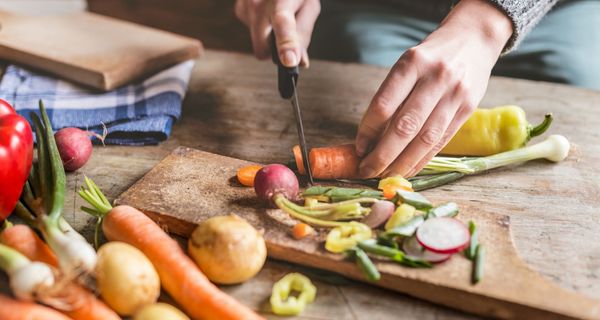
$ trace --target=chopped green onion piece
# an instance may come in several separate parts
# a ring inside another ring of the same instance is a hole
[[[383,199],[383,194],[381,191],[369,189],[348,188],[334,187],[326,187],[314,186],[305,190],[303,194],[304,197],[309,196],[324,196],[329,198],[331,202],[336,202],[353,199],[367,197],[365,198],[370,198]]]
[[[433,207],[430,201],[423,196],[419,193],[400,190],[398,189],[397,194],[401,202],[412,206],[419,210],[428,210]]]
[[[393,228],[385,232],[385,236],[393,237],[400,236],[409,237],[413,235],[418,227],[423,223],[425,219],[422,215],[417,215],[407,222],[399,226]]]
[[[375,239],[368,239],[370,240],[359,241],[358,246],[365,251],[373,254],[386,257],[392,259],[393,261],[400,262],[404,259],[404,253],[399,250],[385,246],[378,245]]]
[[[484,272],[484,267],[485,251],[484,247],[480,244],[478,245],[477,246],[476,253],[473,262],[474,263],[473,270],[473,275],[472,279],[473,283],[478,283],[483,278]]]
[[[478,245],[478,233],[477,228],[473,220],[469,221],[469,231],[471,236],[469,245],[465,250],[465,255],[468,259],[472,260],[475,258]]]
[[[369,281],[378,281],[381,276],[379,272],[376,267],[366,253],[361,248],[356,247],[352,249],[356,262],[359,267],[363,272]]]
[[[427,218],[438,217],[452,217],[456,216],[459,212],[459,210],[458,205],[454,202],[449,202],[444,204],[443,204],[434,208],[430,209],[427,214]]]

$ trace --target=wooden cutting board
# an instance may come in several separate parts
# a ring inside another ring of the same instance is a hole
[[[600,300],[595,300],[559,287],[532,270],[518,257],[511,238],[509,217],[492,211],[477,204],[459,199],[445,199],[458,201],[461,211],[459,218],[464,221],[473,220],[478,224],[480,242],[486,246],[485,273],[484,279],[474,286],[470,282],[471,263],[459,254],[432,269],[412,269],[388,262],[377,260],[376,264],[382,275],[382,279],[371,284],[401,292],[447,306],[482,315],[510,319],[600,319]],[[263,229],[270,257],[331,271],[362,281],[366,281],[354,263],[343,260],[342,256],[326,252],[322,245],[326,230],[320,230],[318,237],[300,240],[293,239],[288,231],[295,221],[279,210],[266,208],[256,199],[252,188],[242,187],[235,178],[236,170],[250,162],[187,148],[181,147],[175,150],[116,200],[116,204],[127,204],[142,210],[169,232],[187,237],[193,230],[196,224],[212,216],[234,213],[244,217],[257,228]]]
[[[194,39],[155,29],[95,14],[85,12],[61,15],[43,16],[31,16],[9,13],[0,11],[0,58],[5,60],[39,69],[84,85],[107,91],[160,70],[176,63],[197,57],[202,49],[201,43]]]

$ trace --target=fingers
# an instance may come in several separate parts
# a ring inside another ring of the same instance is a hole
[[[310,43],[312,33],[321,8],[319,0],[306,0],[303,4],[299,10],[296,15],[296,19],[297,29],[299,35],[301,47],[304,49],[308,48]]]
[[[276,43],[278,54],[283,65],[289,67],[293,67],[299,64],[304,49],[301,44],[297,28],[296,18],[295,14],[300,9],[301,1],[293,0],[282,0],[273,2],[272,14],[270,20],[276,39]]]
[[[452,138],[461,127],[464,123],[469,117],[472,111],[473,110],[469,111],[469,108],[465,107],[460,107],[447,129],[444,135],[437,145],[432,149],[404,176],[407,177],[411,177],[415,175],[421,171],[429,161],[441,151]]]
[[[443,79],[439,79],[432,77],[428,77],[419,80],[409,96],[403,104],[401,108],[390,122],[373,151],[368,154],[361,163],[359,168],[359,172],[362,177],[367,178],[375,177],[381,174],[384,170],[389,167],[421,130],[432,111],[442,97],[446,85]],[[426,139],[436,139],[430,138],[427,135]]]
[[[382,174],[384,176],[400,175],[408,178],[413,172],[417,166],[423,162],[425,158],[430,157],[427,162],[444,146],[447,141],[440,145],[443,140],[447,139],[447,132],[452,122],[459,107],[461,97],[454,92],[451,92],[443,97],[432,112],[419,132],[406,148]]]
[[[364,156],[372,145],[379,137],[386,127],[398,108],[410,93],[414,86],[417,79],[417,71],[411,63],[410,54],[406,53],[394,66],[376,93],[365,113],[359,125],[356,141],[357,155]]]

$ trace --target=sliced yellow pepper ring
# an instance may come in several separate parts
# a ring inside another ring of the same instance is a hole
[[[353,248],[357,245],[357,242],[369,239],[372,237],[372,230],[367,225],[354,221],[352,221],[345,225],[333,228],[327,235],[325,246],[326,250],[335,253],[340,253]]]
[[[298,315],[305,309],[306,305],[313,302],[316,296],[316,288],[312,283],[309,278],[299,273],[289,273],[273,285],[270,301],[272,312],[278,315]],[[292,290],[300,293],[296,296],[291,296]]]

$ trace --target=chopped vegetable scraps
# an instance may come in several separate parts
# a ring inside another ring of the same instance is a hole
[[[306,305],[313,302],[316,296],[317,289],[312,283],[309,278],[299,273],[290,273],[285,276],[274,284],[272,290],[272,294],[270,300],[271,308],[274,314],[287,316],[298,315],[306,308]],[[292,295],[293,291],[298,292],[297,296]]]
[[[370,239],[372,235],[372,230],[367,225],[353,221],[346,225],[337,227],[332,229],[327,236],[325,244],[326,251],[327,250],[334,253],[341,253],[355,247],[359,241]]]
[[[404,203],[397,208],[385,225],[385,230],[387,231],[399,226],[403,225],[415,217],[416,212],[416,208],[408,204]]]
[[[397,189],[401,189],[407,191],[413,191],[412,186],[412,184],[406,179],[400,176],[393,176],[395,177],[390,177],[382,179],[380,181],[378,185],[378,189],[383,190],[387,187],[394,187]]]
[[[257,173],[261,168],[262,170],[262,166],[258,165],[249,165],[239,169],[237,172],[237,178],[240,183],[245,186],[249,187],[253,187],[254,185],[254,179]]]
[[[297,223],[292,229],[292,234],[295,239],[299,240],[311,235],[315,234],[315,230],[309,225],[305,223]]]
[[[323,201],[332,202],[337,202],[354,199],[361,198],[368,198],[383,199],[383,192],[377,190],[367,189],[348,188],[334,187],[326,187],[315,186],[308,188],[304,191],[303,196],[308,197],[320,196]]]

